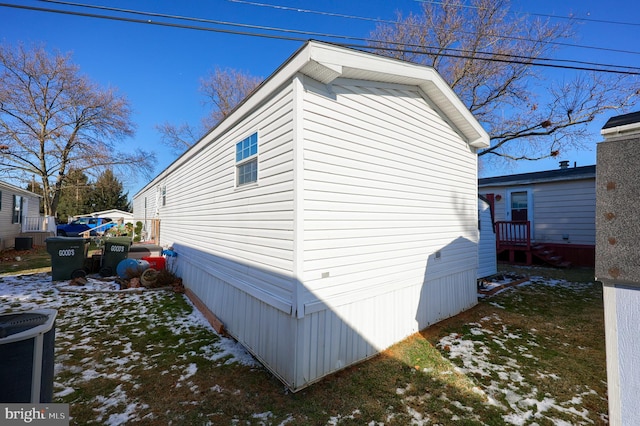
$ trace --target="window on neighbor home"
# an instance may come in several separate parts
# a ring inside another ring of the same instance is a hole
[[[236,176],[237,186],[239,186],[254,182],[257,182],[258,168],[258,160],[257,156],[258,152],[258,137],[257,133],[255,133],[236,144]]]
[[[22,219],[22,211],[23,201],[21,196],[15,195],[13,197],[13,206],[12,223],[21,223]]]

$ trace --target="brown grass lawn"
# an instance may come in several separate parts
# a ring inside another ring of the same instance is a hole
[[[3,260],[0,264],[0,311],[16,311],[46,306],[58,309],[54,402],[69,403],[73,424],[226,425],[397,425],[607,424],[605,353],[601,285],[592,281],[592,271],[531,268],[516,271],[532,276],[530,282],[482,299],[475,308],[413,335],[374,358],[341,371],[296,393],[288,392],[282,384],[231,340],[217,335],[198,316],[182,294],[160,291],[133,294],[65,292],[54,286],[46,273],[20,275]]]

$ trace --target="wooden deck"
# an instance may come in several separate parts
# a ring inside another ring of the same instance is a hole
[[[529,221],[495,221],[496,233],[496,249],[498,254],[508,251],[510,263],[515,263],[515,256],[516,252],[524,252],[526,259],[526,265],[532,264],[531,226]]]
[[[553,266],[565,268],[571,266],[571,262],[566,260],[552,248],[542,243],[532,243],[531,238],[531,225],[529,221],[499,221],[495,223],[496,231],[496,255],[508,252],[508,261],[512,264],[516,263],[516,253],[520,252],[524,254],[525,264],[532,265],[534,256],[539,260]]]

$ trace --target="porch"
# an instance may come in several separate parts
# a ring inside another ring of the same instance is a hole
[[[516,254],[520,253],[524,254],[526,265],[531,265],[533,259],[531,249],[531,229],[529,221],[495,221],[496,237],[496,254],[508,253],[508,263],[516,263]]]
[[[33,246],[46,246],[45,240],[48,238],[56,235],[56,225],[54,217],[38,216],[36,217],[22,217],[21,231],[17,238],[29,237],[32,238]]]
[[[530,221],[495,221],[496,237],[496,253],[498,257],[506,252],[508,263],[513,264],[518,263],[528,265],[533,265],[534,257],[543,262],[554,266],[563,268],[572,266],[572,262],[566,259],[569,257],[571,259],[575,258],[574,263],[586,263],[585,267],[590,263],[588,260],[595,256],[593,247],[569,245],[549,244],[544,244],[532,242],[531,237],[531,226]],[[576,256],[568,256],[570,254]]]

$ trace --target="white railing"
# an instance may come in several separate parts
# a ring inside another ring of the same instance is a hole
[[[50,216],[40,216],[38,217],[23,217],[22,232],[56,232],[56,225],[54,217]]]

